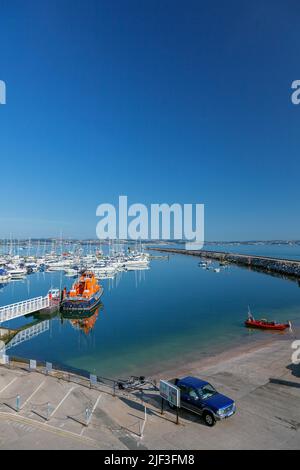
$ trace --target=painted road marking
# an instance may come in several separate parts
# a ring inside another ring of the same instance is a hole
[[[57,411],[68,397],[76,387],[72,387],[67,393],[57,406],[50,415],[49,419],[50,418],[57,412]]]
[[[103,395],[101,394],[100,393],[92,409],[91,414],[89,418],[87,424],[86,422],[87,427],[89,425],[92,418],[92,416],[98,405],[101,397]],[[86,428],[84,427],[81,432],[80,435],[82,436]]]
[[[36,389],[24,403],[21,407],[22,410],[26,405],[33,397],[40,389],[45,383],[46,381],[45,379]]]
[[[0,394],[6,390],[10,385],[16,381],[18,377],[14,377],[16,378],[12,379],[12,381],[8,384],[1,390],[0,389]]]
[[[30,427],[32,422],[33,429],[39,428],[56,434],[62,436],[71,438],[75,438],[81,442],[85,442],[96,448],[100,448],[98,442],[91,438],[83,436],[81,437],[80,435],[67,430],[63,430],[43,422],[43,424],[31,419],[20,415],[10,414],[9,413],[0,411],[0,419],[4,418],[6,423],[10,425],[12,421],[20,423],[28,423]]]

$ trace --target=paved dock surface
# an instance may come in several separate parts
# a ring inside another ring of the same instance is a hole
[[[181,410],[180,424],[176,426],[174,413],[167,409],[163,416],[160,412],[160,400],[155,390],[145,390],[143,403],[140,392],[130,393],[118,392],[118,396],[114,397],[111,390],[105,387],[101,390],[94,390],[75,382],[22,369],[0,367],[0,449],[125,449],[300,449],[300,365],[291,365],[291,341],[278,341],[266,347],[231,358],[204,369],[194,365],[191,370],[187,364],[186,372],[205,378],[215,385],[219,391],[230,396],[236,400],[238,411],[234,417],[219,423],[213,428],[206,427],[199,418]],[[145,403],[147,408],[147,420],[142,438],[141,433],[144,421]],[[16,412],[16,398],[20,394],[20,411]],[[88,422],[86,412],[88,408],[91,412]]]

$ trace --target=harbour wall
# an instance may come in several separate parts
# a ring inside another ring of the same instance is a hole
[[[276,258],[253,255],[205,250],[191,250],[167,248],[156,248],[149,248],[149,249],[162,252],[186,255],[194,256],[214,260],[220,262],[224,262],[250,268],[267,273],[279,275],[300,280],[300,261],[296,260],[280,259]]]

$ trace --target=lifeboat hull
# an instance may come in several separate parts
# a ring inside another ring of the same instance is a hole
[[[100,303],[101,301],[101,297],[103,293],[103,288],[100,288],[98,292],[96,292],[93,296],[88,299],[74,300],[66,299],[61,302],[61,311],[64,312],[90,312],[96,308]]]
[[[62,310],[61,308],[61,318],[68,320],[83,320],[87,319],[87,320],[91,318],[102,309],[103,305],[101,301],[96,307],[89,310],[82,311],[78,310]]]

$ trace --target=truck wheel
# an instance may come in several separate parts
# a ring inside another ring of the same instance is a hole
[[[203,418],[204,420],[206,425],[210,427],[214,426],[216,423],[215,417],[214,417],[212,413],[208,412],[206,412],[203,414]]]

